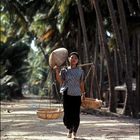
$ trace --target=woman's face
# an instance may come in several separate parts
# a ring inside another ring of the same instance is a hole
[[[77,65],[78,63],[78,57],[77,56],[73,54],[73,56],[72,54],[69,58],[69,61],[71,65]]]

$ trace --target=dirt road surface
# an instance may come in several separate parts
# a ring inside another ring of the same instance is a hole
[[[66,138],[67,131],[63,124],[62,117],[58,119],[52,120],[44,120],[39,118],[36,114],[37,109],[39,108],[48,107],[48,103],[50,105],[46,99],[45,100],[33,99],[23,99],[25,100],[21,100],[12,102],[1,102],[1,140],[70,140],[70,138]],[[123,118],[107,116],[85,114],[81,113],[81,121],[79,129],[77,133],[77,140],[139,140],[139,120],[127,118]],[[58,104],[51,103],[51,106],[55,106],[60,107],[62,105]]]

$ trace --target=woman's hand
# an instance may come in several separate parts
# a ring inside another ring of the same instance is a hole
[[[85,99],[85,93],[86,92],[82,93],[81,100],[82,101],[86,100]]]
[[[52,68],[55,70],[56,74],[56,79],[61,85],[62,83],[62,81],[60,75],[60,68],[56,65]]]
[[[59,68],[56,64],[53,68],[54,70],[59,72]]]
[[[59,76],[60,70],[59,66],[55,65],[53,68],[55,71],[57,76],[58,74]]]

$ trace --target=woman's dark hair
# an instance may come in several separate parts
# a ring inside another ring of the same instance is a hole
[[[76,52],[71,52],[69,56],[74,55],[76,55],[79,60],[79,54]]]

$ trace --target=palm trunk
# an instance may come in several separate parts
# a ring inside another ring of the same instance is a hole
[[[76,47],[80,55],[81,56],[82,56],[82,51],[81,47],[78,46],[81,46],[81,41],[82,39],[81,34],[81,30],[80,23],[79,19],[77,19],[78,29],[77,36]],[[83,60],[81,57],[81,60],[82,62],[80,63],[83,63]]]
[[[126,115],[130,115],[131,117],[131,112],[133,116],[134,114],[134,97],[132,91],[132,66],[131,62],[130,47],[129,41],[128,32],[126,21],[124,10],[124,9],[123,5],[122,0],[117,0],[118,10],[120,19],[122,34],[123,43],[125,47],[126,63],[126,82],[127,90],[125,103],[124,110],[124,114]]]
[[[117,46],[115,48],[115,62],[116,70],[115,68],[116,72],[116,83],[118,86],[121,82],[121,84],[125,82],[124,81],[123,77],[122,77],[125,65],[124,45],[123,45],[120,32],[119,31],[119,27],[116,17],[114,10],[115,12],[113,5],[112,0],[107,0],[108,7],[111,18],[113,28],[115,36]],[[117,61],[118,63],[117,59],[118,61],[117,57],[117,53],[118,54],[120,62],[119,65],[119,73],[118,75],[118,70],[117,63],[118,65]]]
[[[78,8],[80,18],[83,35],[84,43],[84,51],[85,59],[85,63],[88,63],[88,48],[89,44],[88,43],[88,39],[86,29],[84,17],[83,10],[81,5],[81,1],[80,0],[76,0]]]
[[[112,112],[116,112],[116,95],[114,91],[114,72],[112,66],[111,58],[108,46],[107,45],[106,37],[105,36],[105,32],[103,26],[102,18],[100,9],[99,8],[98,1],[94,0],[93,1],[93,2],[97,18],[98,26],[99,24],[99,29],[101,37],[102,44],[102,48],[104,52],[107,63],[107,68],[109,83],[110,93],[110,97],[109,110]]]
[[[99,73],[100,71],[99,78],[99,94],[100,96],[102,92],[102,84],[103,78],[104,64],[104,55],[102,47],[102,44],[100,44],[100,68]],[[100,97],[101,100],[101,95]],[[101,42],[101,41],[100,40],[100,42]]]
[[[132,7],[130,0],[127,0],[128,7],[131,14],[135,12],[133,8]]]
[[[93,93],[97,94],[95,95],[96,99],[97,97],[100,93],[98,92],[100,92],[99,89],[98,77],[98,73],[97,72],[99,68],[98,65],[98,61],[100,60],[97,59],[99,51],[98,46],[99,46],[98,35],[99,37],[98,24],[96,24],[96,28],[95,39],[95,43],[94,56],[94,61],[93,61],[95,65],[95,70],[94,75],[95,75],[94,79],[94,83],[96,91]]]
[[[137,0],[138,6],[140,9],[140,0]]]
[[[116,50],[115,48],[114,55],[114,60],[115,70],[116,80],[115,78],[116,82],[115,85],[119,85],[119,80],[118,67],[117,54]]]
[[[121,65],[121,67],[122,69],[125,63],[125,59],[124,52],[123,44],[121,40],[121,36],[119,30],[119,26],[117,22],[117,19],[114,17],[116,17],[114,11],[115,11],[113,7],[112,0],[107,0],[108,7],[112,22],[113,29],[115,34],[116,44],[117,42],[117,48],[114,49],[116,49],[118,54],[119,54]]]
[[[137,63],[136,66],[137,64],[136,73],[136,117],[138,117],[138,113],[140,112],[140,105],[139,101],[140,97],[140,34],[138,34],[137,40],[138,38],[137,45],[137,50],[136,48],[137,52],[137,56],[136,54],[137,59]]]

